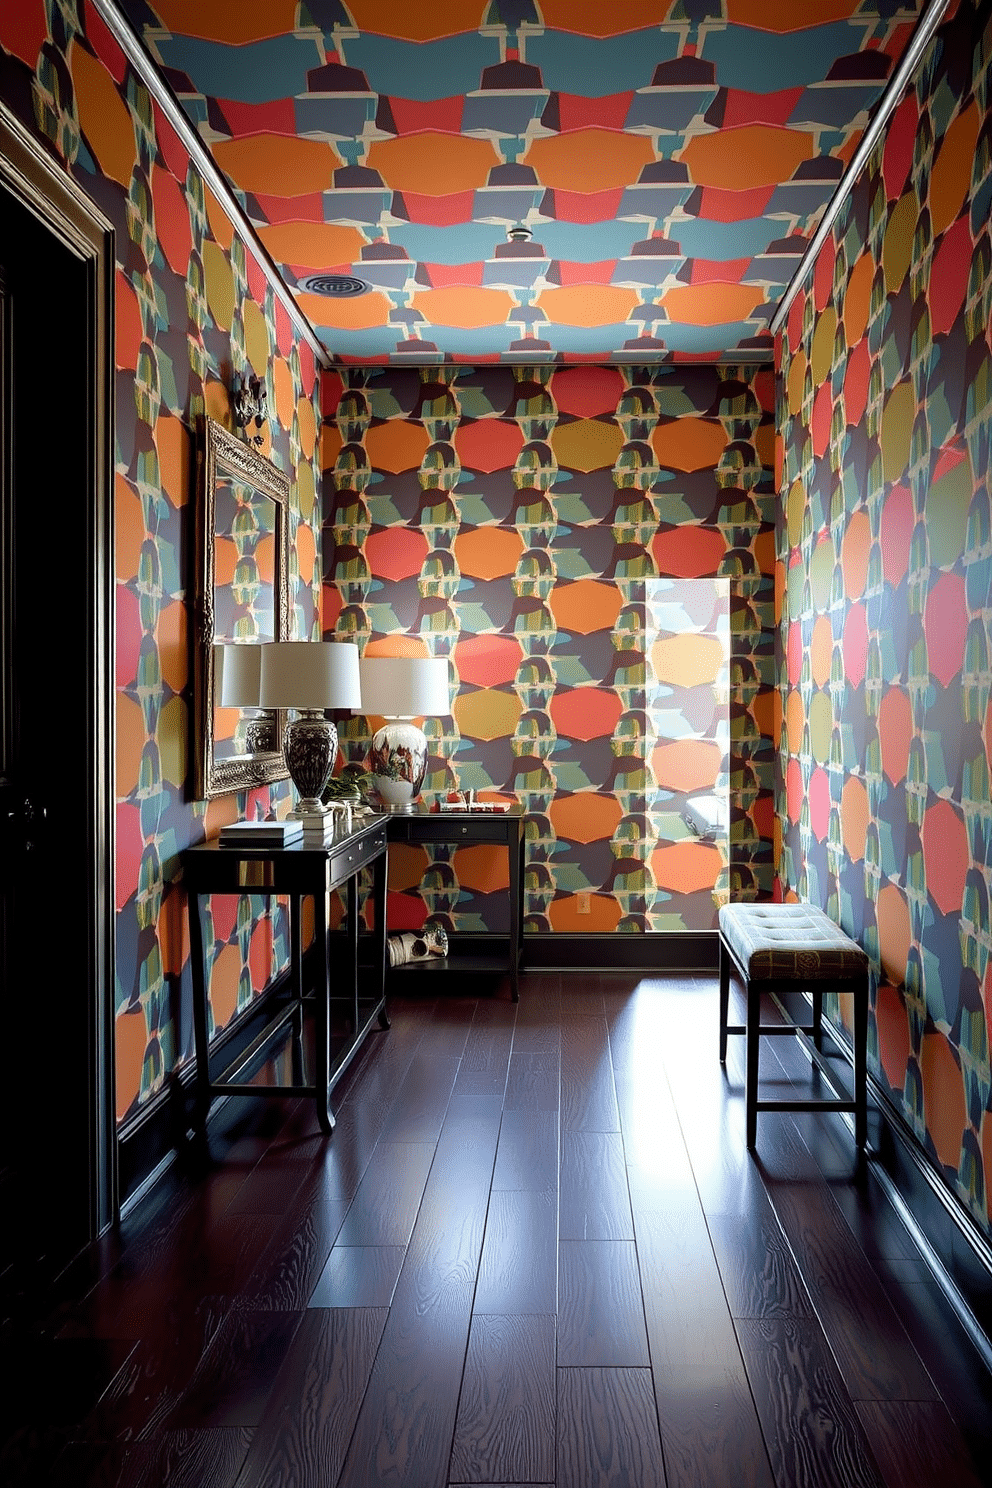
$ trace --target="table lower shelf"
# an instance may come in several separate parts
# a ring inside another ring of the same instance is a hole
[[[474,935],[450,936],[448,954],[443,957],[432,956],[387,968],[387,978],[395,985],[394,979],[413,979],[426,976],[433,977],[482,976],[492,977],[509,976],[516,994],[516,983],[511,962],[509,937],[497,935]]]
[[[353,1007],[342,1000],[331,998],[330,1071],[326,1089],[314,1080],[317,1066],[313,998],[308,996],[301,1004],[294,999],[278,1010],[253,1041],[222,1069],[211,1073],[209,1092],[211,1099],[234,1095],[272,1097],[305,1096],[317,1098],[326,1107],[330,1094],[356,1055],[370,1030],[389,1028],[384,999],[360,1002],[356,1021]],[[333,1118],[327,1110],[328,1123],[333,1126]]]

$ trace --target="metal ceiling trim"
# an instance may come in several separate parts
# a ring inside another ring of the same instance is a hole
[[[807,249],[785,291],[768,327],[775,336],[783,325],[792,302],[812,268],[818,254],[881,133],[915,71],[951,0],[931,0],[920,17],[910,42],[897,67],[833,196],[827,206]]]
[[[121,46],[125,54],[177,133],[203,177],[257,257],[263,273],[299,331],[314,352],[319,368],[326,370],[330,364],[328,353],[287,288],[267,250],[176,99],[163,80],[147,50],[112,0],[92,0],[94,7]]]

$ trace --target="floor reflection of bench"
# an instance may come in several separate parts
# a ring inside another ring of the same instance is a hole
[[[864,951],[821,910],[805,904],[745,903],[722,906],[719,913],[720,949],[720,1060],[725,1064],[728,1034],[746,1034],[746,1075],[745,1088],[747,1147],[754,1148],[759,1110],[796,1111],[822,1110],[854,1112],[856,1146],[863,1150],[867,1139],[866,1084],[867,1025],[869,992],[868,959]],[[809,1096],[778,1100],[758,1098],[760,1038],[775,1035],[798,1036],[835,1093],[832,1097]],[[839,1089],[835,1073],[822,1055],[822,998],[827,992],[853,995],[853,1099]],[[728,1025],[729,987],[732,968],[736,970],[745,988],[746,1010],[744,1025]],[[790,1020],[784,996],[807,991],[812,998],[812,1022],[804,1025]],[[761,1024],[760,1013],[761,995],[775,995],[788,1020],[780,1024]]]

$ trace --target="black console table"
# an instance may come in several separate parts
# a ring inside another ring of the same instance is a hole
[[[466,969],[491,969],[498,967],[509,970],[512,999],[519,999],[518,980],[523,944],[523,898],[524,812],[522,806],[514,805],[506,812],[491,812],[469,809],[439,812],[418,809],[411,813],[396,813],[387,817],[389,841],[423,845],[441,843],[455,847],[489,844],[505,846],[508,856],[509,878],[509,949],[507,958],[498,962],[489,957],[471,959],[463,963]],[[420,970],[459,965],[459,960],[454,945],[445,961],[412,962],[412,969]]]
[[[317,848],[300,843],[274,848],[220,846],[216,840],[186,850],[181,856],[189,908],[198,1120],[204,1123],[215,1093],[263,1096],[302,1094],[314,1096],[320,1128],[329,1133],[335,1124],[330,1102],[331,1090],[376,1019],[383,1030],[389,1026],[385,1005],[385,907],[387,839],[385,819],[379,815]],[[200,899],[213,893],[287,895],[290,903],[291,999],[238,1058],[212,1077],[210,1070],[206,973]],[[314,903],[314,954],[319,968],[312,998],[315,1044],[312,1077],[287,1084],[253,1084],[242,1077],[265,1056],[293,1018],[301,1041],[305,993],[301,924],[302,900],[310,895]],[[346,885],[346,951],[333,969],[329,965],[327,894]],[[358,876],[363,868],[371,868],[374,929],[362,942],[372,947],[371,964],[360,965]]]

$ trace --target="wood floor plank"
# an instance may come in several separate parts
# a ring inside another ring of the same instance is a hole
[[[459,1059],[437,1057],[422,1048],[413,1058],[391,1108],[379,1140],[389,1143],[415,1143],[436,1142],[459,1068]]]
[[[554,1029],[554,1047],[537,1050],[520,1047],[520,1029],[515,1032],[504,1099],[504,1111],[534,1111],[558,1114],[560,1104],[560,1054],[558,1034]]]
[[[504,1095],[512,1044],[517,1005],[501,1001],[485,1000],[477,1004],[474,1018],[460,1063],[454,1091],[457,1095],[477,1096]]]
[[[450,1104],[424,1191],[423,1198],[409,1241],[403,1270],[415,1270],[428,1279],[430,1288],[439,1288],[450,1283],[475,1282],[480,1262],[500,1120],[500,1101],[487,1098],[455,1097]]]
[[[555,1385],[555,1316],[475,1315],[472,1321],[448,1478],[453,1483],[552,1481],[555,1471],[556,1390]]]
[[[563,979],[562,994],[562,1007],[565,1019],[569,1020],[575,1016],[589,1014],[599,1016],[605,1015],[604,995],[600,978],[577,974],[564,974]]]
[[[311,1308],[370,1308],[389,1307],[406,1253],[405,1247],[350,1247],[334,1246],[306,1304]]]
[[[785,1317],[812,1317],[813,1310],[790,1248],[766,1199],[761,1194],[748,1216],[717,1214],[708,1216],[708,1230],[727,1297],[731,1315],[736,1318]]]
[[[501,1122],[492,1186],[494,1191],[516,1189],[548,1190],[558,1186],[559,1124],[556,1104],[555,1109],[547,1111],[536,1110],[504,1109]]]
[[[618,1132],[563,1131],[561,1135],[561,1153],[559,1207],[559,1235],[561,1239],[632,1240],[634,1235],[622,1138]]]
[[[153,1488],[167,1484],[169,1488],[233,1488],[244,1463],[253,1433],[246,1428],[222,1428],[212,1430],[167,1432],[150,1441],[135,1443],[70,1443],[55,1462],[44,1480],[47,1488]],[[14,1482],[4,1477],[5,1488],[15,1488]]]
[[[268,1406],[251,1442],[239,1488],[326,1488],[337,1481],[386,1320],[386,1309],[355,1309],[314,1310],[307,1313],[272,1390]]]
[[[737,1330],[777,1480],[801,1488],[884,1488],[882,1478],[837,1366],[815,1320],[740,1320]]]
[[[762,1432],[718,1269],[699,1204],[671,1210],[637,1192],[633,1198],[637,1251],[657,1407],[668,1475],[668,1488],[724,1488],[728,1484],[747,1484],[749,1488],[774,1488]]]
[[[226,1316],[226,1298],[223,1307],[218,1308],[214,1299],[205,1299],[182,1316],[175,1316],[173,1329],[164,1330],[158,1322],[130,1353],[84,1423],[86,1436],[100,1440],[131,1440],[158,1433],[172,1411],[179,1405],[204,1355]]]
[[[420,1205],[436,1144],[380,1143],[375,1150],[339,1232],[336,1243],[349,1246],[407,1245]]]
[[[491,1192],[475,1302],[475,1312],[500,1314],[553,1313],[557,1310],[558,1226],[557,1215],[557,1189],[542,1191],[525,1189]]]
[[[303,1317],[302,1312],[258,1313],[234,1311],[226,1318],[200,1362],[181,1398],[164,1422],[166,1429],[188,1428],[253,1427],[259,1423],[271,1390]]]
[[[371,1104],[347,1103],[335,1109],[336,1123],[332,1139],[324,1138],[320,1160],[312,1165],[298,1198],[301,1203],[319,1201],[352,1200],[364,1175],[381,1134],[396,1088],[395,1084],[391,1089],[389,1100]]]
[[[558,1308],[559,1327],[558,1366],[638,1367],[649,1363],[643,1304],[634,1243],[621,1241],[567,1240],[559,1243]]]
[[[473,1289],[470,1283],[454,1283],[428,1295],[420,1292],[413,1277],[409,1293],[401,1298],[398,1292],[389,1313],[337,1488],[446,1488],[459,1391],[470,1325]]]
[[[871,1401],[855,1403],[855,1408],[879,1466],[887,1488],[931,1488],[937,1484],[951,1485],[955,1488],[983,1488],[974,1460],[943,1402]]]
[[[459,996],[457,986],[433,1003],[431,1016],[425,1023],[423,1038],[418,1050],[440,1059],[452,1058],[459,1059],[463,1056],[477,1008],[477,1000],[474,994],[469,996]]]
[[[302,1214],[292,1211],[268,1249],[262,1261],[247,1281],[236,1305],[262,1311],[299,1311],[308,1305],[314,1286],[324,1267],[349,1206],[345,1199],[335,1201],[311,1203]]]
[[[881,1288],[876,1275],[833,1200],[826,1184],[776,1184],[771,1190],[772,1202],[803,1276],[817,1314],[853,1399],[928,1400],[938,1399],[936,1389],[896,1313]]]
[[[578,1015],[563,1023],[561,1034],[561,1121],[563,1130],[620,1131],[619,1117],[609,1051],[609,1041],[605,1016]]]
[[[558,1457],[557,1488],[652,1488],[666,1488],[665,1470],[648,1369],[627,1368],[563,1368],[558,1370]]]

